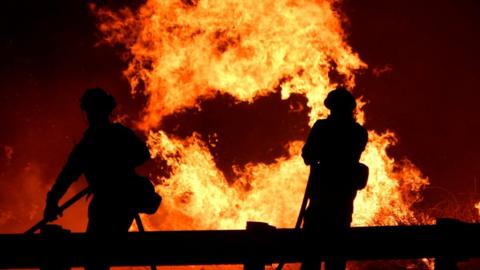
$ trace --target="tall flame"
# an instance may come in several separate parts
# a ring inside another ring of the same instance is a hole
[[[288,156],[278,157],[274,163],[249,163],[244,166],[232,165],[237,179],[229,182],[216,164],[206,142],[196,132],[184,140],[164,131],[154,131],[161,123],[164,117],[199,105],[200,101],[214,97],[218,94],[229,94],[240,102],[254,102],[257,98],[280,91],[284,100],[294,93],[304,95],[308,101],[310,124],[327,115],[323,102],[329,90],[341,83],[354,88],[355,71],[367,67],[346,42],[341,23],[341,15],[334,10],[333,1],[311,0],[267,0],[261,1],[207,0],[201,1],[149,0],[137,10],[126,8],[117,11],[91,6],[99,18],[99,28],[108,44],[122,44],[128,51],[129,65],[124,74],[129,79],[133,93],[142,93],[148,97],[143,119],[137,125],[149,134],[148,143],[153,157],[166,161],[172,171],[169,176],[159,177],[161,184],[156,187],[164,195],[165,201],[159,214],[150,218],[150,227],[158,229],[220,229],[243,228],[248,220],[264,221],[279,227],[293,227],[305,188],[308,171],[300,156],[302,141],[292,141],[286,145]],[[411,209],[412,204],[420,199],[419,191],[429,183],[414,165],[407,161],[397,162],[386,154],[386,149],[397,141],[392,131],[381,134],[369,130],[370,139],[362,159],[370,168],[370,178],[367,188],[359,193],[355,202],[354,225],[418,223]],[[359,121],[363,122],[363,112],[359,109]]]

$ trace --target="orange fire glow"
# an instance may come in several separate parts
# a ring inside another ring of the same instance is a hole
[[[201,1],[149,0],[137,10],[125,9],[114,11],[92,6],[100,21],[98,26],[106,43],[123,45],[128,51],[129,65],[124,74],[129,79],[133,93],[141,93],[149,97],[144,116],[137,126],[149,133],[148,143],[153,157],[165,160],[172,170],[169,177],[158,177],[161,184],[156,187],[165,199],[159,214],[149,217],[149,229],[236,229],[245,227],[246,221],[253,220],[266,222],[279,227],[293,227],[307,181],[308,169],[301,160],[300,153],[303,141],[292,141],[286,145],[289,155],[277,158],[273,164],[251,163],[244,166],[233,165],[237,180],[230,184],[216,164],[206,142],[195,132],[187,139],[178,138],[163,131],[155,131],[164,117],[198,105],[199,101],[215,97],[219,93],[232,95],[239,102],[255,102],[256,98],[280,91],[284,100],[294,93],[304,95],[308,101],[310,124],[329,113],[322,104],[327,93],[337,85],[330,73],[336,73],[349,88],[354,88],[355,71],[368,67],[345,41],[341,15],[334,10],[333,1],[311,0],[285,0],[243,1],[219,0]],[[410,208],[420,198],[420,192],[429,182],[412,163],[405,161],[397,161],[387,155],[386,150],[398,140],[392,132],[380,134],[371,129],[369,144],[361,159],[370,167],[370,178],[367,188],[359,193],[355,202],[354,225],[387,225],[420,223]],[[364,123],[363,111],[359,110],[357,118]]]

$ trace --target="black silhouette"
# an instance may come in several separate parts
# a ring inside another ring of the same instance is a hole
[[[365,186],[368,175],[368,168],[359,162],[361,154],[364,150],[368,140],[368,134],[365,128],[356,122],[353,112],[356,107],[355,97],[345,88],[337,88],[329,93],[324,102],[325,106],[330,110],[330,114],[326,119],[318,120],[312,128],[302,151],[302,156],[306,164],[311,166],[311,173],[306,193],[310,203],[305,212],[303,227],[308,241],[312,241],[310,246],[316,247],[320,245],[327,249],[331,255],[325,259],[325,270],[345,269],[346,262],[339,253],[339,249],[343,248],[337,243],[342,243],[347,235],[352,220],[353,204],[357,191]],[[320,261],[307,257],[302,266],[302,270],[320,269]]]
[[[67,200],[67,201],[57,208],[57,213],[61,213],[68,208],[87,195],[91,193],[90,187],[86,187],[71,198]],[[37,223],[25,232],[25,234],[34,234],[36,231],[45,229],[47,226],[49,221],[51,221],[51,218],[48,219],[44,218],[42,220]]]
[[[93,196],[89,205],[87,234],[95,238],[116,237],[127,233],[129,228],[138,212],[155,212],[160,202],[158,196],[153,207],[144,207],[144,198],[152,198],[141,193],[150,188],[154,194],[153,187],[147,178],[141,177],[136,174],[135,168],[150,159],[149,151],[144,142],[137,137],[133,131],[119,124],[110,122],[110,115],[116,105],[115,99],[101,88],[93,88],[86,91],[80,100],[81,108],[86,114],[89,126],[80,142],[74,147],[66,163],[58,176],[54,185],[48,193],[46,207],[44,213],[44,218],[49,221],[56,219],[59,212],[58,202],[73,182],[78,179],[83,173]],[[108,269],[108,266],[97,261],[86,267],[88,269]]]

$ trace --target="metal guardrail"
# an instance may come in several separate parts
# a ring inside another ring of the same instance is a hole
[[[42,268],[53,265],[84,266],[86,262],[100,258],[113,266],[172,265],[244,264],[251,270],[282,261],[287,263],[300,262],[310,253],[322,260],[329,251],[321,245],[314,249],[306,248],[304,242],[305,238],[302,231],[291,229],[277,229],[262,223],[250,223],[247,230],[191,231],[164,231],[139,233],[135,232],[128,233],[124,238],[91,239],[88,235],[81,233],[70,233],[66,230],[56,229],[37,234],[0,234],[0,245],[2,249],[0,256],[0,268]],[[476,257],[480,258],[480,224],[465,223],[453,220],[439,220],[436,225],[365,227],[355,227],[351,229],[351,237],[343,243],[338,242],[342,253],[348,260],[360,260],[434,258],[449,265],[455,265],[455,261]],[[451,269],[437,264],[436,269]]]

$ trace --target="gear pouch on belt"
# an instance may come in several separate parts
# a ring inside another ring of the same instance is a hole
[[[357,190],[361,190],[366,187],[368,180],[369,174],[369,170],[368,166],[362,163],[359,163],[355,166],[354,171],[354,179],[355,187]]]
[[[132,205],[138,213],[153,214],[157,211],[161,203],[162,198],[159,194],[155,192],[154,184],[146,177],[141,176],[137,176],[134,180],[132,186],[131,192],[132,198]]]

